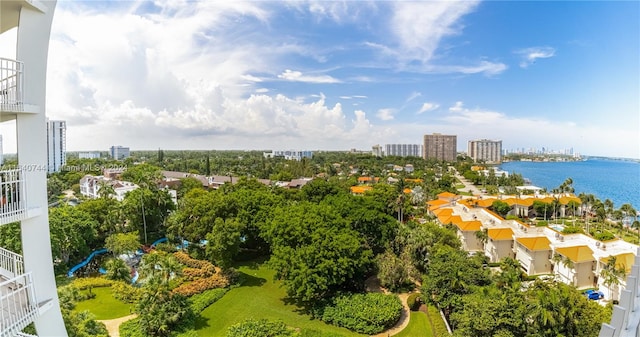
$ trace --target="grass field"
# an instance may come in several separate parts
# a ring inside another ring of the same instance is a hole
[[[427,315],[423,312],[416,312],[412,311],[410,314],[410,320],[409,325],[398,334],[394,337],[433,337],[434,335],[432,331],[431,326],[428,320]]]
[[[303,330],[315,330],[330,333],[339,334],[346,337],[364,336],[345,329],[326,324],[318,320],[313,320],[307,315],[301,312],[299,307],[284,301],[286,294],[284,288],[279,287],[280,282],[273,282],[274,272],[260,264],[238,266],[238,269],[244,279],[242,286],[232,289],[222,298],[204,310],[201,314],[204,318],[196,323],[196,330],[199,336],[206,337],[224,337],[229,327],[248,318],[261,319],[280,320],[289,326]]]
[[[111,287],[102,287],[98,288],[94,288],[90,291],[95,294],[95,298],[89,300],[78,302],[74,311],[82,311],[87,310],[94,314],[98,320],[112,319],[122,317],[130,314],[130,305],[122,302],[114,298],[111,292]]]

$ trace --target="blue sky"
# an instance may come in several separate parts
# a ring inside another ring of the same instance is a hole
[[[203,2],[179,1],[131,2],[59,1],[54,20],[49,60],[47,112],[50,118],[68,120],[68,150],[105,150],[114,143],[137,149],[294,149],[328,150],[367,149],[378,143],[421,143],[422,135],[435,132],[458,135],[458,150],[465,151],[467,139],[502,139],[504,149],[539,147],[561,150],[572,147],[581,154],[640,158],[640,2],[554,1],[520,2],[351,1]],[[1,131],[10,135],[10,127],[3,124]]]

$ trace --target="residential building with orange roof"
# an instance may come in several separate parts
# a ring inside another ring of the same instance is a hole
[[[433,211],[441,207],[443,207],[451,204],[451,202],[449,201],[439,199],[435,199],[435,200],[428,201],[426,204],[429,211]]]
[[[612,255],[598,259],[598,270],[602,271],[606,268],[613,256],[615,259],[615,269],[623,271],[623,274],[619,275],[617,285],[616,283],[610,284],[606,284],[607,280],[602,274],[596,275],[598,288],[605,294],[605,298],[619,299],[620,297],[621,291],[625,284],[625,281],[632,271],[632,267],[634,264],[636,256],[633,253],[629,252],[627,253],[623,253]]]
[[[485,255],[489,257],[491,263],[499,262],[505,258],[509,257],[511,258],[515,258],[514,247],[514,237],[513,239],[514,232],[511,228],[505,227],[507,228],[491,228],[487,229],[487,240],[484,246]]]
[[[595,261],[592,250],[586,245],[571,245],[573,246],[556,247],[554,250],[554,257],[551,258],[554,263],[553,272],[556,277],[564,283],[576,286],[578,288],[593,287],[595,282],[596,259]],[[557,254],[557,259],[555,254]]]
[[[458,216],[459,221],[451,221],[451,223],[455,225],[457,230],[457,234],[461,241],[463,249],[470,252],[475,251],[483,251],[483,242],[478,238],[477,233],[481,230],[482,224],[479,220],[464,221]]]
[[[362,177],[358,177],[358,183],[364,184],[369,183],[375,183],[379,182],[380,177],[374,177],[364,176],[360,176]]]
[[[374,188],[370,186],[353,186],[351,187],[350,188],[350,192],[354,195],[362,195],[368,191],[372,190]]]
[[[437,195],[438,199],[443,200],[450,201],[454,201],[460,198],[460,196],[450,192],[442,192]]]
[[[545,274],[551,272],[551,264],[550,260],[551,256],[551,251],[550,240],[545,236],[538,236],[534,237],[515,237],[515,258],[520,264],[524,271],[529,275]]]

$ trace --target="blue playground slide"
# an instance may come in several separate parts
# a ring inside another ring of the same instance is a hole
[[[167,237],[163,238],[157,240],[151,244],[151,247],[155,247],[157,244],[162,243],[167,241]]]
[[[109,251],[105,248],[94,251],[87,258],[77,265],[71,268],[68,273],[67,276],[69,277],[73,277],[73,274],[79,269],[87,265],[96,255],[100,255],[108,252]]]
[[[139,274],[137,270],[136,270],[134,275],[131,280],[131,283],[134,284],[136,283],[139,277]]]

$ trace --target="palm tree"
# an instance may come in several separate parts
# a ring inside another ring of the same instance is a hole
[[[403,221],[403,209],[405,198],[404,190],[405,186],[405,182],[403,177],[401,177],[396,184],[396,191],[398,195],[395,205],[398,212],[398,221],[401,222]]]
[[[183,268],[182,266],[173,255],[166,254],[160,262],[161,273],[163,281],[167,284],[172,276],[176,276],[180,275]]]
[[[607,287],[612,300],[614,299],[614,295],[612,290],[613,286],[618,286],[621,282],[621,278],[625,276],[626,271],[624,266],[617,267],[617,260],[616,256],[609,256],[606,265],[602,269],[600,275],[604,279],[604,283]]]
[[[140,273],[146,277],[154,278],[159,271],[160,265],[163,259],[161,253],[155,252],[151,252],[153,253],[143,255],[142,262],[140,269]]]
[[[130,280],[130,270],[124,261],[118,258],[114,258],[107,261],[106,266],[107,273],[106,274],[106,278],[113,280],[119,280],[127,282],[131,281]]]

